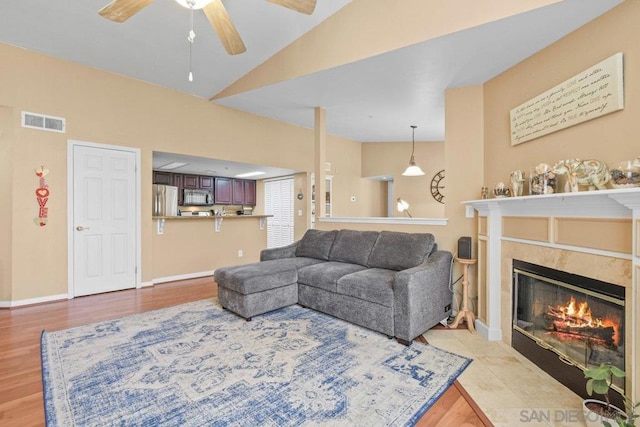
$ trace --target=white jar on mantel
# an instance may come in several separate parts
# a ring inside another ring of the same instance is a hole
[[[550,165],[542,162],[530,170],[529,181],[529,189],[531,195],[551,194],[556,192],[556,175]]]

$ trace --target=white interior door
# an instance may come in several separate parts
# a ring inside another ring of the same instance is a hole
[[[136,287],[137,207],[137,192],[136,153],[132,151],[91,146],[72,145],[73,175],[71,181],[70,195],[73,207],[71,224],[72,242],[72,296],[80,296]]]
[[[294,206],[293,202],[294,194],[294,180],[292,178],[274,180],[265,182],[265,210],[267,215],[274,215],[267,219],[267,247],[270,248],[284,246],[293,243],[294,231]]]

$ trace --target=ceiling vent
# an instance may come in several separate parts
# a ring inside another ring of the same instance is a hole
[[[40,114],[22,111],[22,126],[28,128],[51,131],[55,132],[64,133],[65,131],[65,119],[58,117],[48,116]]]

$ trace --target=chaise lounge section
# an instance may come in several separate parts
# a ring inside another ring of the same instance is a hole
[[[452,296],[450,289],[452,254],[446,251],[438,251],[433,234],[345,230],[333,231],[308,230],[301,240],[285,247],[262,250],[260,262],[246,265],[226,267],[216,270],[214,276],[218,286],[218,298],[223,307],[249,320],[254,316],[297,303],[304,306],[385,334],[406,344],[451,314]]]

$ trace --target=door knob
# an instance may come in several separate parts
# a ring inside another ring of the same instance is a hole
[[[90,227],[77,226],[76,229],[78,231],[83,231],[89,229]]]

